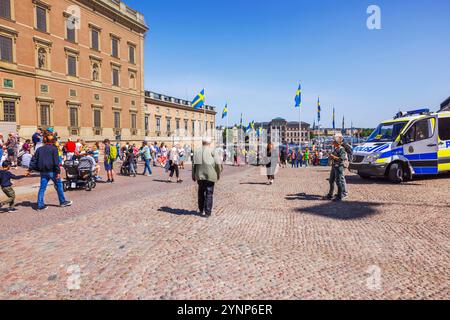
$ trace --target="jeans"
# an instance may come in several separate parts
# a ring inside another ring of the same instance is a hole
[[[338,192],[337,197],[341,199],[345,191],[345,185],[344,170],[343,166],[334,166],[333,164],[330,174],[329,182],[330,186],[330,189],[328,194],[329,196],[333,196],[334,192],[334,184],[336,183],[338,187]]]
[[[143,174],[144,176],[147,172],[148,170],[148,174],[150,174],[151,176],[152,172],[150,164],[150,159],[144,159],[145,162],[145,166]]]
[[[54,186],[57,192],[60,204],[62,204],[66,202],[65,198],[61,179],[56,180],[56,173],[52,172],[41,172],[40,175],[40,188],[38,194],[38,208],[42,208],[45,206],[44,199],[45,192],[49,181],[52,180],[54,184]]]
[[[198,191],[198,205],[200,212],[206,212],[204,213],[210,216],[212,212],[213,200],[214,186],[216,185],[212,182],[204,180],[200,180],[202,181],[198,181],[199,188]]]

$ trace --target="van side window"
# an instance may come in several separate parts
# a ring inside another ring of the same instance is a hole
[[[417,122],[409,129],[406,135],[408,143],[416,142],[430,138],[433,136],[430,119],[425,119]]]
[[[446,118],[439,118],[439,135],[440,139],[444,141],[446,140],[450,140],[450,117]]]

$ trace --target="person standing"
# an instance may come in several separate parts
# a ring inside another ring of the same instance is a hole
[[[211,143],[211,138],[205,138],[202,142],[202,147],[194,152],[194,158],[192,172],[192,178],[194,182],[197,182],[198,186],[198,206],[200,214],[205,217],[210,217],[212,213],[214,190],[215,184],[219,181],[222,169],[220,161],[215,155],[213,149],[210,147]]]
[[[145,163],[145,166],[143,174],[144,176],[148,176],[152,175],[152,172],[150,164],[151,158],[151,151],[148,145],[148,142],[146,141],[145,140],[142,144],[142,148],[140,152],[140,154],[142,157]]]
[[[16,150],[18,142],[14,134],[13,133],[9,133],[7,142],[6,143],[6,148],[8,156],[8,159],[11,163],[12,168],[17,166],[16,161]]]
[[[103,143],[104,143],[104,164],[105,170],[107,173],[107,179],[106,183],[110,183],[108,184],[114,183],[114,172],[113,168],[114,160],[115,160],[117,156],[117,152],[116,147],[111,145],[109,139],[105,139]]]
[[[168,158],[169,156],[169,169],[170,173],[169,175],[168,182],[170,182],[173,177],[176,173],[177,183],[181,183],[183,181],[180,179],[179,168],[179,153],[178,146],[173,146],[169,153]]]
[[[36,152],[38,148],[42,146],[43,144],[42,128],[38,128],[36,132],[33,134],[32,139],[33,144],[34,148],[35,153]]]
[[[75,154],[76,148],[76,144],[71,140],[73,139],[69,138],[65,145],[66,155],[66,160],[72,160]]]
[[[331,161],[332,159],[332,164],[329,181],[330,187],[328,194],[325,197],[326,200],[332,200],[334,193],[334,184],[336,183],[338,187],[338,192],[336,196],[333,201],[339,202],[344,198],[345,186],[345,182],[344,171],[345,169],[344,164],[347,159],[347,153],[342,145],[343,139],[342,135],[335,135],[333,142],[334,151],[330,155]]]
[[[30,164],[30,171],[36,171],[40,172],[40,188],[38,193],[37,210],[42,211],[48,208],[44,202],[44,198],[47,187],[50,180],[52,181],[57,192],[60,205],[60,207],[64,207],[71,206],[73,202],[65,199],[60,172],[59,153],[57,148],[54,144],[54,135],[48,133],[44,138],[44,145],[37,150]]]
[[[310,154],[308,146],[305,150],[303,159],[304,161],[305,167],[308,167],[309,166]]]

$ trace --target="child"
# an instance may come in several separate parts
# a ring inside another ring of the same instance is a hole
[[[2,168],[0,171],[0,182],[2,190],[8,198],[7,200],[0,202],[0,207],[6,204],[10,204],[9,205],[8,211],[11,212],[17,210],[14,208],[15,196],[15,192],[12,186],[11,178],[12,179],[20,179],[24,177],[25,176],[17,176],[13,174],[9,171],[11,168],[11,163],[9,160],[5,160],[2,164]]]

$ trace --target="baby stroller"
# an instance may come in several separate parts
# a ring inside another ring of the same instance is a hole
[[[64,167],[66,174],[66,179],[63,183],[63,191],[78,189],[85,189],[86,191],[90,191],[96,187],[96,183],[95,178],[92,171],[92,162],[88,159],[82,159],[78,160],[69,160],[64,162]]]
[[[126,157],[126,158],[123,162],[121,166],[120,171],[121,175],[125,176],[129,176],[133,173],[131,173],[130,162],[128,157]],[[136,157],[133,161],[135,173],[137,170],[137,162]]]

